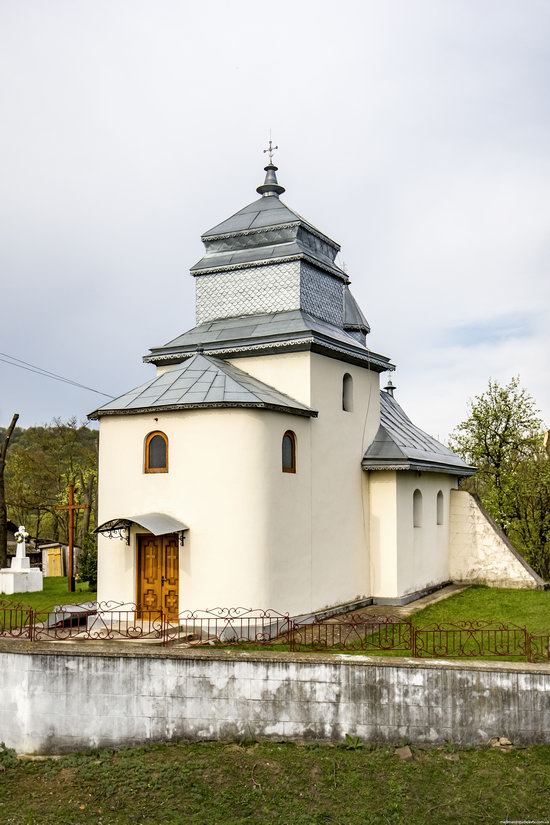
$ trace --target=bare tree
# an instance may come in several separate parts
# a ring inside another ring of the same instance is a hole
[[[7,430],[5,438],[0,448],[0,568],[7,567],[7,509],[5,495],[4,473],[7,453],[10,441],[20,414],[14,414],[10,425]]]

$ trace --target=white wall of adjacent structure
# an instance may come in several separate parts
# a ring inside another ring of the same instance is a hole
[[[371,562],[373,573],[373,597],[385,599],[397,599],[425,588],[449,580],[449,521],[450,491],[457,486],[456,478],[446,474],[389,470],[368,472],[369,482]],[[422,517],[420,526],[414,526],[413,509],[413,496],[417,488],[422,494]],[[441,491],[443,495],[443,516],[441,524],[437,524],[437,495]]]
[[[213,409],[102,417],[100,431],[99,522],[157,511],[171,515],[190,526],[184,547],[180,549],[180,610],[220,606],[268,607],[297,614],[371,595],[368,547],[368,481],[361,469],[361,456],[377,430],[379,419],[378,374],[318,355],[305,352],[232,360],[240,368],[319,411],[318,419],[252,409]],[[130,546],[117,539],[99,538],[99,600],[136,601],[136,543],[134,527]],[[145,435],[158,428],[169,438],[169,473],[144,474],[142,470]],[[297,434],[297,474],[281,472],[281,440],[288,428]],[[345,372],[353,375],[354,411],[342,410],[342,383]]]
[[[398,471],[396,475],[397,481],[397,537],[399,551],[398,572],[398,587],[400,595],[405,595],[449,580],[449,520],[450,490],[456,488],[458,482],[455,476],[430,472]],[[413,496],[417,488],[422,494],[422,516],[420,526],[414,526],[413,513]],[[437,525],[437,496],[440,490],[443,494],[443,515],[442,524]]]

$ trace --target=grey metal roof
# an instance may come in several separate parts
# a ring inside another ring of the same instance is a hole
[[[339,245],[328,236],[320,231],[299,214],[291,209],[278,198],[272,197],[260,197],[214,227],[203,234],[201,239],[206,239],[221,235],[231,234],[240,232],[298,222],[308,227],[315,233],[321,236],[339,249]]]
[[[334,261],[340,248],[339,245],[314,227],[297,213],[290,209],[275,196],[263,196],[228,219],[202,235],[206,253],[190,270],[193,276],[267,263],[298,259],[308,260],[347,283],[347,276]]]
[[[352,294],[347,284],[344,290],[344,329],[354,329],[362,331],[366,333],[370,333],[370,326],[359,306]]]
[[[241,353],[249,354],[259,351],[265,353],[282,349],[312,349],[381,371],[394,368],[388,358],[371,351],[340,327],[321,320],[299,310],[218,319],[203,323],[179,336],[161,347],[152,348],[149,354],[144,357],[144,361],[155,363],[171,363],[202,346],[212,355],[220,354],[226,357]]]
[[[142,385],[109,402],[90,414],[88,418],[97,419],[106,415],[128,414],[154,410],[174,410],[210,407],[255,407],[307,416],[317,416],[316,411],[260,381],[227,362],[197,352],[182,364],[170,369]]]
[[[440,472],[463,476],[470,476],[475,472],[475,468],[467,464],[461,458],[435,439],[414,425],[394,398],[388,392],[380,391],[381,423],[375,438],[365,453],[362,463],[364,470],[410,470]]]
[[[185,531],[189,529],[187,525],[172,516],[162,513],[150,513],[142,515],[128,516],[125,515],[105,522],[97,527],[93,532],[98,533],[107,532],[120,529],[129,523],[137,525],[147,530],[155,536],[159,536],[177,532]]]
[[[347,282],[347,277],[338,266],[309,246],[307,246],[299,240],[269,245],[263,245],[217,253],[209,252],[190,269],[191,274],[195,276],[221,270],[225,271],[237,268],[242,268],[260,264],[279,263],[290,260],[304,259],[318,265],[340,279]]]

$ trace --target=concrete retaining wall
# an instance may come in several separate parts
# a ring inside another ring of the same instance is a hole
[[[497,526],[477,497],[465,491],[453,490],[450,495],[449,572],[453,581],[484,584],[495,587],[540,589],[544,587],[544,582],[527,563]]]
[[[493,736],[505,736],[518,743],[550,742],[550,666],[491,663],[446,663],[360,657],[227,653],[172,653],[118,650],[116,645],[100,653],[87,646],[9,642],[0,643],[0,741],[22,753],[55,753],[99,746],[117,746],[179,738],[191,740],[253,738],[340,740],[348,734],[372,741],[442,742],[448,740],[464,745],[481,743]]]

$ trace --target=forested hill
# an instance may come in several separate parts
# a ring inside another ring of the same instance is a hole
[[[50,425],[25,428],[16,428],[12,436],[7,456],[5,477],[8,517],[17,524],[24,524],[31,536],[63,541],[67,541],[67,513],[56,509],[56,506],[67,502],[67,488],[70,483],[75,484],[75,494],[77,501],[91,505],[89,509],[76,513],[76,528],[77,542],[82,543],[84,537],[96,524],[98,444],[98,431],[78,424],[76,418],[65,421],[55,419]],[[0,428],[0,444],[5,436],[7,428]]]

